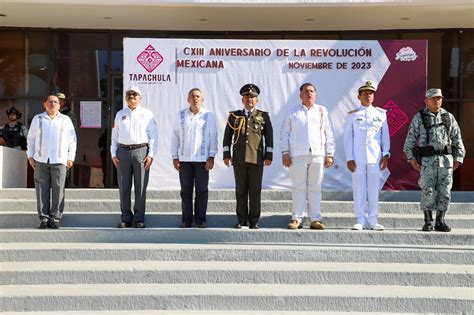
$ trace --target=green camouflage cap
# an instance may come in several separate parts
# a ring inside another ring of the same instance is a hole
[[[435,88],[431,88],[426,91],[425,97],[428,98],[439,97],[443,97],[441,89]]]
[[[63,93],[59,93],[61,92],[57,93],[56,92],[56,96],[61,100],[65,100],[66,98],[65,94]]]

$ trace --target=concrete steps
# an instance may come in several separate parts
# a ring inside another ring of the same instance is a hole
[[[474,313],[474,257],[473,226],[474,194],[457,194],[446,220],[454,229],[449,233],[419,231],[423,223],[418,205],[417,192],[383,192],[380,221],[387,229],[383,231],[350,231],[353,221],[351,196],[347,193],[325,193],[323,212],[328,229],[316,232],[307,228],[295,231],[285,230],[291,211],[291,194],[286,191],[264,191],[262,230],[229,229],[235,222],[233,191],[212,191],[208,219],[209,229],[179,229],[180,218],[179,191],[150,191],[146,229],[118,229],[114,227],[120,217],[116,190],[67,190],[66,209],[60,230],[39,230],[34,228],[38,223],[34,190],[2,190],[0,195],[0,313],[8,315],[22,315],[161,314],[260,314],[402,313]]]

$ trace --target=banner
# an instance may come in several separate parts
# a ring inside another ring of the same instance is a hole
[[[224,40],[124,38],[124,69],[123,80],[124,88],[134,85],[139,87],[142,92],[142,105],[154,112],[159,129],[158,152],[152,168],[149,186],[162,189],[179,187],[178,172],[173,168],[170,150],[171,131],[179,110],[188,107],[187,94],[190,89],[196,87],[202,90],[204,95],[204,107],[216,113],[219,133],[219,150],[214,168],[210,173],[210,188],[234,188],[233,169],[225,166],[222,160],[222,138],[229,111],[244,108],[238,91],[244,84],[253,83],[260,87],[261,92],[257,108],[268,112],[272,121],[274,132],[274,159],[272,165],[264,169],[263,188],[278,189],[290,187],[288,170],[282,166],[279,142],[281,124],[286,111],[295,104],[300,104],[299,86],[307,81],[314,84],[317,90],[316,103],[327,107],[332,124],[336,143],[335,163],[332,168],[326,169],[323,184],[324,190],[352,190],[351,173],[347,170],[342,141],[343,127],[348,112],[359,106],[357,89],[368,80],[374,80],[378,85],[374,104],[387,110],[391,140],[391,156],[388,169],[384,174],[386,189],[418,189],[417,182],[418,174],[410,168],[402,151],[407,129],[413,115],[424,106],[424,94],[426,89],[427,41],[423,40],[346,41],[316,40]]]

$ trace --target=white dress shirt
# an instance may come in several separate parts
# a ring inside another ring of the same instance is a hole
[[[330,121],[328,115],[327,109],[323,106],[316,104],[309,108],[301,104],[292,107],[287,113],[283,121],[280,136],[280,145],[282,153],[289,153],[291,157],[305,155],[309,154],[321,156],[334,156],[335,146],[333,134]]]
[[[390,143],[389,129],[385,110],[381,108],[370,106],[366,107],[361,105],[358,109],[351,111],[346,121],[344,128],[344,148],[347,161],[353,160],[358,164],[366,164],[379,163],[381,156],[389,155]]]
[[[157,138],[158,134],[156,121],[152,112],[144,107],[138,106],[133,111],[127,107],[119,111],[116,115],[112,132],[111,143],[111,156],[116,158],[116,152],[119,144],[128,145],[148,143],[149,147],[148,156],[153,158],[157,152]]]
[[[71,119],[67,116],[60,113],[53,119],[50,118],[46,111],[45,112],[35,115],[31,123],[27,138],[27,157],[33,157],[37,162],[45,163],[56,164],[62,164],[67,165],[68,160],[74,161],[76,152],[77,142],[76,134]]]
[[[177,119],[174,125],[171,142],[171,153],[173,159],[178,159],[182,162],[205,162],[208,157],[214,157],[217,153],[218,143],[217,128],[214,114],[206,109],[202,108],[194,115],[189,108],[178,111]]]

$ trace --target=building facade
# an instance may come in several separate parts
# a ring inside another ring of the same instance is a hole
[[[307,14],[301,19],[309,24],[302,30],[294,30],[284,18],[279,28],[267,26],[274,22],[267,21],[248,27],[244,23],[234,26],[222,21],[220,26],[203,26],[197,29],[195,23],[204,23],[213,18],[207,15],[197,15],[192,22],[183,26],[175,21],[153,26],[137,24],[148,29],[133,29],[128,23],[112,16],[116,5],[112,5],[112,1],[105,1],[109,10],[99,13],[102,25],[90,23],[90,28],[73,21],[65,26],[39,20],[33,25],[20,19],[7,19],[15,12],[13,1],[6,1],[0,9],[2,23],[0,27],[0,126],[7,122],[6,110],[13,105],[23,113],[22,121],[28,126],[35,114],[43,111],[42,102],[46,94],[60,92],[66,94],[68,104],[80,119],[80,101],[98,101],[102,103],[101,128],[78,128],[78,149],[71,187],[116,187],[116,178],[109,152],[111,128],[115,113],[122,108],[123,94],[122,78],[123,64],[123,37],[153,38],[263,39],[322,40],[341,40],[426,39],[428,43],[428,87],[441,87],[445,95],[444,108],[453,113],[460,124],[467,153],[465,163],[460,171],[456,172],[454,190],[474,190],[474,182],[469,178],[474,172],[474,115],[474,29],[465,25],[439,28],[433,27],[427,22],[424,26],[396,28],[382,29],[374,30],[361,22],[354,30],[347,26],[342,31],[327,22],[320,27],[313,25],[318,15]],[[195,1],[176,1],[182,3],[177,8],[169,5],[169,1],[143,1],[142,9],[149,7],[153,9],[171,10],[201,12],[202,6]],[[223,11],[222,16],[233,16],[233,12],[241,10],[243,1],[236,1],[236,6],[228,8],[223,4],[227,1],[218,1],[223,5],[213,5],[210,10]],[[265,9],[265,5],[253,7],[252,15]],[[298,1],[287,1],[289,9],[299,6]],[[41,1],[43,6],[56,3],[54,1]],[[132,1],[114,1],[132,6]],[[308,8],[317,13],[321,6]],[[86,4],[90,9],[94,9],[94,4]],[[81,1],[69,1],[76,5]],[[277,5],[268,8],[278,10]],[[399,25],[405,21],[398,18]]]

